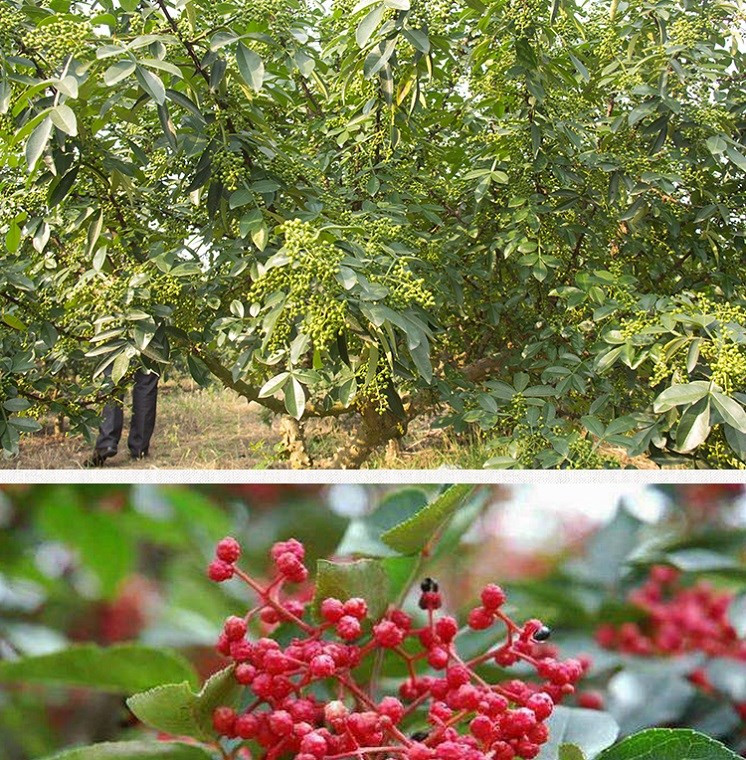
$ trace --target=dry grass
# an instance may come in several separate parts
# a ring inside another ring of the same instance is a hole
[[[277,422],[267,425],[256,405],[248,405],[244,399],[229,390],[200,389],[190,383],[166,383],[159,392],[157,421],[149,458],[139,461],[131,460],[127,449],[128,415],[125,409],[125,427],[117,456],[107,461],[106,468],[129,469],[261,469],[278,464],[279,456],[278,446],[280,439]],[[81,437],[41,431],[22,440],[19,458],[0,463],[0,468],[39,469],[80,469],[93,450]]]
[[[230,390],[214,388],[200,389],[190,380],[164,382],[159,392],[157,425],[151,444],[151,454],[146,460],[134,461],[129,458],[126,443],[128,416],[126,412],[123,437],[118,455],[106,462],[106,469],[196,469],[217,470],[287,468],[282,449],[279,420],[270,420],[257,404],[250,404]],[[464,469],[482,469],[482,463],[492,455],[486,438],[477,433],[460,436],[434,428],[431,419],[422,417],[412,422],[408,435],[400,442],[391,442],[385,450],[377,452],[365,465],[366,469],[435,469],[445,467]],[[93,448],[79,436],[53,433],[51,423],[41,432],[23,438],[19,457],[0,462],[0,469],[81,469]],[[340,420],[312,420],[306,426],[307,445],[314,461],[327,460],[346,442],[347,431],[340,427]],[[646,457],[631,459],[621,449],[605,451],[617,457],[624,468],[657,469],[657,465]]]

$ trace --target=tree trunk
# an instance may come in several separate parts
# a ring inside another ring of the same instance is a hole
[[[387,444],[389,440],[402,438],[407,429],[407,421],[387,411],[380,415],[372,406],[365,406],[360,413],[361,418],[360,424],[348,445],[339,451],[331,462],[331,467],[341,469],[358,469],[378,447]]]
[[[312,461],[307,451],[302,427],[299,421],[292,417],[288,416],[284,416],[281,421],[280,426],[283,444],[287,453],[289,463],[292,469],[306,469],[312,467]]]

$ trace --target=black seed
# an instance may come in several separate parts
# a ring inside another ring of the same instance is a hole
[[[438,592],[438,584],[433,578],[427,577],[421,582],[420,587],[423,592],[432,592],[430,591]]]
[[[414,741],[419,741],[419,742],[423,741],[428,737],[429,733],[428,731],[419,731],[412,733],[410,738]]]
[[[545,641],[550,638],[551,634],[551,629],[546,626],[541,626],[533,635],[533,639],[536,641],[541,642]]]

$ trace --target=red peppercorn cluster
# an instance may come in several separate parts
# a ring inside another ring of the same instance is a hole
[[[302,611],[293,610],[279,597],[284,584],[302,582],[308,577],[302,545],[293,539],[275,544],[270,553],[277,576],[264,587],[234,565],[239,555],[231,538],[220,543],[216,561],[224,562],[257,593],[258,604],[243,617],[228,617],[216,647],[235,663],[235,678],[252,692],[249,707],[239,713],[227,705],[216,708],[212,720],[218,736],[257,742],[268,760],[290,753],[298,760],[329,760],[378,754],[383,758],[413,760],[509,760],[534,758],[548,738],[547,720],[562,697],[573,692],[587,665],[579,660],[558,661],[543,644],[550,632],[538,619],[518,625],[502,609],[507,597],[499,586],[490,584],[482,590],[481,605],[470,613],[467,624],[473,631],[501,625],[505,633],[504,641],[475,657],[463,659],[456,644],[461,631],[455,618],[437,613],[443,603],[437,583],[428,577],[421,585],[420,608],[426,612],[427,623],[419,627],[402,609],[390,608],[380,620],[371,620],[366,600],[326,598],[319,605],[319,624],[308,622]],[[374,671],[384,651],[401,659],[407,674],[395,690],[379,699],[358,679],[356,669],[367,662]],[[270,638],[250,639],[248,631],[251,618],[270,611],[277,620],[292,622],[301,633],[284,645]],[[489,681],[479,671],[489,662],[504,668],[520,662],[531,667],[536,680]],[[207,572],[214,580],[223,580],[224,572],[213,573],[214,561]],[[336,698],[328,702],[316,696],[321,693],[332,693]]]
[[[693,652],[701,652],[710,657],[731,658],[746,663],[746,639],[740,639],[728,619],[728,608],[733,598],[731,594],[717,591],[703,581],[690,586],[683,585],[680,573],[676,569],[663,565],[652,567],[644,583],[629,593],[628,600],[645,613],[645,619],[639,623],[631,622],[615,626],[607,623],[596,630],[596,640],[603,647],[639,656],[675,656]],[[714,691],[705,671],[700,669],[690,674],[690,681],[707,692]],[[735,705],[740,714],[746,719],[746,704]]]

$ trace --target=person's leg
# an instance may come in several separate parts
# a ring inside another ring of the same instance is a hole
[[[93,454],[83,465],[89,467],[98,467],[103,465],[106,460],[116,455],[119,442],[121,438],[123,426],[123,411],[121,403],[112,402],[105,405]]]
[[[156,415],[158,383],[159,377],[155,372],[147,373],[139,370],[135,373],[133,392],[133,411],[129,434],[128,442],[130,453],[135,459],[148,454],[150,440],[154,430]]]

